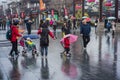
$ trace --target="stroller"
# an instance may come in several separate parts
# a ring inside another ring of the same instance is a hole
[[[21,44],[19,45],[23,47],[22,54],[24,56],[28,55],[27,54],[27,50],[28,52],[31,51],[32,51],[32,56],[36,56],[34,55],[38,56],[37,49],[36,50],[36,45],[34,43],[29,37],[27,38],[22,37],[19,43]]]

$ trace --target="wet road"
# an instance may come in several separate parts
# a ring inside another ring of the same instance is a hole
[[[72,54],[71,58],[66,58],[64,55],[60,56],[60,54],[63,50],[63,49],[59,42],[61,38],[61,34],[59,31],[57,34],[58,38],[55,40],[50,39],[50,43],[49,50],[48,58],[43,60],[42,58],[41,60],[41,56],[36,57],[38,58],[34,58],[31,56],[31,52],[28,52],[27,54],[28,56],[27,57],[23,57],[20,53],[20,55],[17,61],[15,61],[8,59],[8,55],[10,51],[11,47],[7,43],[5,48],[3,44],[2,47],[0,42],[0,66],[0,80],[120,80],[120,50],[120,35],[118,32],[114,37],[110,35],[112,34],[105,34],[103,31],[99,33],[95,34],[94,28],[92,28],[91,39],[91,40],[87,47],[87,50],[83,50],[82,45],[82,39],[79,34],[79,30],[78,32],[73,32],[73,33],[78,35],[79,37],[77,42],[71,45],[71,49],[70,53]],[[34,41],[36,44],[38,52],[39,52],[39,40],[34,40]],[[20,46],[19,45],[19,50],[20,52],[22,51],[22,47]]]

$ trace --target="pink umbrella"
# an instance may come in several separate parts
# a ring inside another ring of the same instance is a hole
[[[78,36],[72,34],[68,34],[64,36],[60,41],[60,42],[64,42],[64,39],[68,37],[69,37],[70,41],[70,44],[76,42],[78,38]]]
[[[71,16],[71,19],[77,19],[73,16]]]

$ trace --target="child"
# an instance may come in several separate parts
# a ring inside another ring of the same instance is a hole
[[[70,44],[69,37],[65,37],[67,38],[64,38],[63,42],[62,40],[61,43],[65,50],[65,55],[69,57],[70,55],[69,50],[70,52]]]
[[[27,48],[34,50],[36,54],[36,46],[34,42],[29,38],[27,38],[25,43]]]

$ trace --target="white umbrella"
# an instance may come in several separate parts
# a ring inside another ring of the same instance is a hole
[[[113,20],[117,18],[111,16],[111,17],[106,18],[109,20],[112,20],[113,18]]]
[[[89,18],[87,16],[83,16],[82,19]]]

